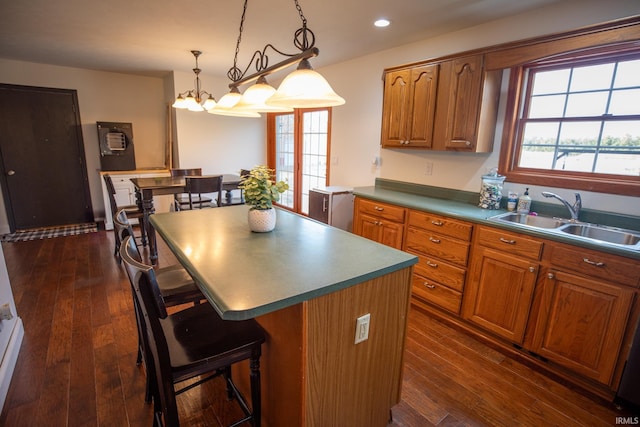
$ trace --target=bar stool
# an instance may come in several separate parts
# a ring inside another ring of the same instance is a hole
[[[210,304],[200,304],[170,315],[159,291],[155,273],[152,267],[136,261],[130,254],[130,236],[125,238],[121,248],[121,253],[135,297],[139,321],[142,325],[142,337],[147,342],[146,363],[153,373],[154,424],[172,426],[180,426],[176,401],[177,395],[209,380],[222,375],[225,380],[229,397],[236,399],[245,416],[233,424],[234,426],[249,421],[255,426],[259,427],[261,418],[260,365],[261,345],[266,341],[265,333],[255,320],[227,321],[221,319]],[[251,398],[251,409],[233,381],[231,375],[231,365],[249,359]],[[195,382],[176,390],[175,385],[199,376],[205,376]]]

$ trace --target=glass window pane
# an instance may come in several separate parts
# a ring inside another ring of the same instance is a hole
[[[601,116],[606,113],[607,101],[609,92],[599,91],[601,92],[593,92],[574,94],[569,94],[567,102],[567,108],[565,113],[565,117]]]
[[[529,112],[529,118],[558,117],[562,117],[563,115],[564,108],[566,97],[565,95],[554,95],[552,96],[540,96],[532,97]]]
[[[551,169],[553,165],[554,152],[555,152],[553,147],[547,147],[547,148],[523,146],[520,154],[520,158],[518,164],[520,167],[540,169]]]
[[[580,122],[574,123],[563,123],[560,129],[559,146],[581,147],[590,146],[592,147],[596,145],[600,132],[601,122]]]
[[[631,61],[619,62],[614,85],[614,88],[633,87],[640,87],[640,60],[635,60]]]
[[[615,63],[610,63],[608,64],[604,64],[574,68],[573,75],[572,74],[570,92],[580,91],[602,89],[609,89],[611,86],[612,77]]]
[[[541,72],[537,72],[534,77],[533,89],[532,93],[535,95],[543,94],[562,93],[567,91],[570,72],[567,68],[562,70],[558,70]]]
[[[559,152],[558,158],[556,160],[556,164],[554,169],[579,172],[592,172],[595,158],[595,150],[577,153],[575,152]]]
[[[523,142],[524,145],[555,145],[558,136],[559,124],[558,122],[552,122],[550,123],[528,123],[525,125]]]
[[[610,114],[619,115],[640,115],[640,89],[626,89],[624,90],[617,90],[612,93],[611,101],[609,111]]]

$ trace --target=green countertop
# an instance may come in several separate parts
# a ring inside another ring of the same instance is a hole
[[[255,317],[351,286],[411,266],[417,262],[417,257],[385,246],[344,231],[284,210],[277,209],[277,224],[274,231],[267,233],[254,233],[249,230],[247,219],[248,205],[219,208],[155,214],[151,216],[151,223],[199,285],[209,301],[224,319],[241,320]]]
[[[493,221],[488,218],[508,211],[506,210],[492,210],[482,209],[476,205],[480,196],[476,193],[472,193],[404,183],[395,181],[379,180],[375,186],[354,188],[354,195],[410,208],[443,215],[453,218],[504,229],[605,252],[640,260],[640,251],[626,248],[622,246],[592,241],[566,234],[547,230],[526,228],[517,224],[510,224]],[[599,221],[606,221],[608,215],[601,213],[596,214],[592,212],[587,214]],[[625,217],[620,220],[619,216],[613,219],[620,221],[630,221],[638,223],[638,218]],[[602,225],[620,226],[616,224],[608,224],[604,222],[597,222]],[[546,208],[539,202],[538,207]]]

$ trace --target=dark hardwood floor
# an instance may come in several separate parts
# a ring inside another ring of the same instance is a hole
[[[3,248],[18,312],[24,323],[25,335],[7,399],[0,417],[0,425],[10,427],[41,426],[151,426],[152,406],[144,403],[144,369],[135,365],[137,337],[130,290],[126,274],[113,257],[113,234],[101,231],[85,235],[15,243],[4,243]],[[609,426],[615,425],[617,416],[630,415],[614,409],[613,405],[593,400],[558,383],[414,309],[410,315],[402,400],[393,410],[393,426]],[[179,397],[182,426],[218,426],[228,422],[238,413],[236,407],[225,402],[223,384],[214,382]],[[160,265],[175,264],[175,259],[165,246],[160,245]]]

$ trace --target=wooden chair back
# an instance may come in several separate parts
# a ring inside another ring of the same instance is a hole
[[[202,169],[200,168],[188,168],[186,169],[171,169],[170,172],[171,176],[174,177],[197,176],[202,176]]]
[[[202,199],[202,194],[208,194],[213,193],[217,194],[216,203],[220,208],[222,200],[222,185],[223,175],[216,175],[214,176],[186,177],[186,188],[188,193],[190,210],[191,209],[204,207],[202,203],[195,203]]]

